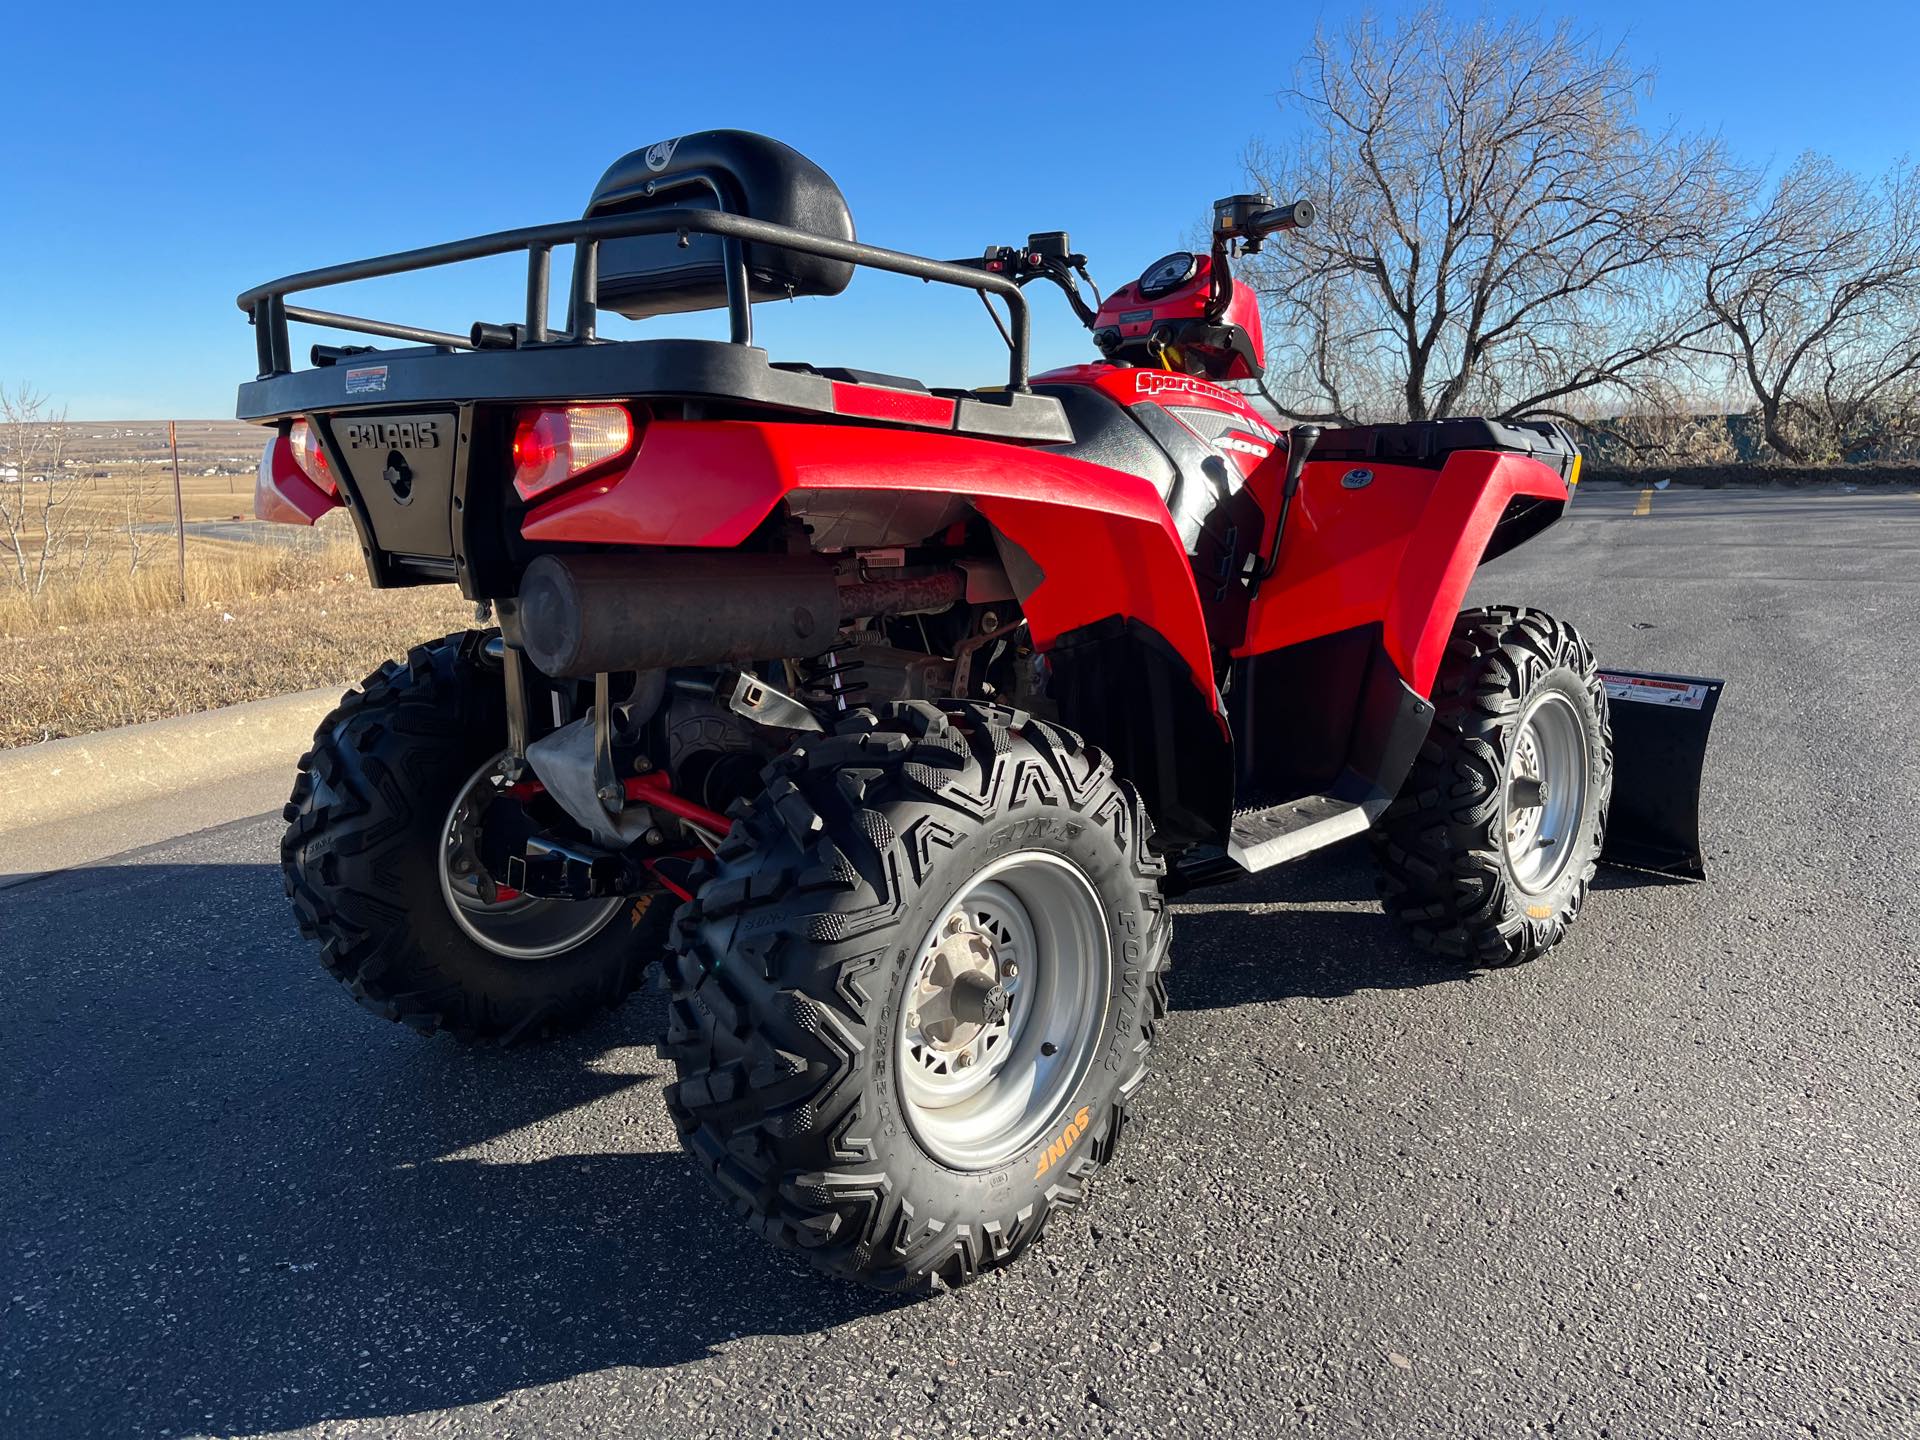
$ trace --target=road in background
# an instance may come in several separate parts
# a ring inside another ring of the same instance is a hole
[[[278,821],[249,821],[0,893],[0,953],[8,989],[0,1086],[0,1215],[5,1216],[0,1432],[37,1437],[158,1434],[715,1435],[1275,1434],[1652,1436],[1702,1429],[1831,1436],[1912,1434],[1920,1401],[1920,926],[1914,902],[1920,762],[1911,654],[1920,640],[1920,495],[1663,491],[1582,494],[1573,521],[1490,567],[1475,594],[1540,604],[1579,622],[1608,663],[1727,677],[1707,779],[1710,885],[1669,887],[1607,872],[1570,940],[1539,965],[1465,978],[1405,947],[1376,911],[1363,849],[1348,847],[1180,905],[1171,1016],[1135,1126],[1086,1208],[1059,1216],[1026,1260],[956,1295],[901,1305],[811,1275],[728,1220],[677,1151],[660,1101],[662,1006],[651,994],[562,1043],[504,1054],[421,1040],[356,1010],[293,933],[274,866]]]
[[[240,518],[217,520],[197,520],[185,522],[184,529],[190,538],[263,544],[323,546],[333,539],[331,532],[308,527]],[[172,524],[149,522],[136,527],[144,534],[171,534],[175,530]]]

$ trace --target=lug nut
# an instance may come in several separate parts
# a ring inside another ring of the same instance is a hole
[[[1017,963],[1009,961],[1002,965],[1001,972],[1004,979],[1012,980],[1018,978],[1019,970]]]

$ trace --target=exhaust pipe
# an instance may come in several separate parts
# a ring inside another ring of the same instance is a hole
[[[604,672],[807,658],[824,652],[834,642],[843,619],[931,612],[956,604],[965,594],[965,574],[956,569],[868,582],[840,583],[830,561],[812,556],[726,554],[541,555],[528,567],[518,597],[523,649],[543,674],[582,679]]]

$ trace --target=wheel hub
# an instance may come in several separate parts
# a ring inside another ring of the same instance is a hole
[[[947,1163],[967,1170],[996,1163],[1029,1142],[1052,1121],[1093,1056],[1109,997],[1105,913],[1090,883],[1073,864],[1046,852],[1021,852],[990,864],[967,882],[928,932],[904,981],[898,1035],[900,1086],[911,1128],[932,1153]]]
[[[979,1060],[984,1037],[1008,1018],[1010,1001],[991,937],[973,925],[962,911],[955,911],[946,918],[938,943],[924,959],[908,1001],[908,1027],[929,1050],[951,1057],[954,1068],[965,1068]]]
[[[1583,820],[1590,766],[1586,733],[1575,711],[1562,695],[1550,692],[1539,698],[1521,719],[1505,781],[1505,845],[1509,867],[1523,889],[1536,893],[1550,887],[1563,872],[1574,849],[1573,839]]]
[[[507,786],[507,756],[504,752],[479,768],[455,798],[444,825],[438,863],[441,895],[455,922],[468,937],[487,950],[510,959],[534,961],[561,955],[595,937],[627,903],[622,897],[584,901],[538,898],[509,890],[489,874],[480,853],[479,832],[487,806],[497,801]]]
[[[1534,724],[1530,721],[1522,729],[1515,749],[1508,787],[1507,845],[1511,854],[1524,854],[1539,833],[1547,784],[1541,775],[1541,749]]]

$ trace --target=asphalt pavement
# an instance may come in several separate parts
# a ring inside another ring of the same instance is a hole
[[[1488,568],[1475,594],[1540,604],[1580,623],[1608,663],[1727,678],[1705,787],[1710,884],[1671,886],[1609,871],[1566,944],[1520,971],[1463,976],[1404,946],[1375,909],[1364,853],[1352,845],[1180,905],[1171,1016],[1134,1129],[1085,1208],[1061,1215],[1021,1264],[954,1295],[900,1304],[811,1275],[727,1219],[678,1152],[660,1100],[662,1005],[650,994],[566,1041],[502,1054],[418,1039],[353,1007],[295,934],[274,867],[278,820],[248,820],[0,891],[0,1435],[29,1437],[265,1434],[791,1436],[1088,1434],[1480,1436],[1900,1435],[1920,1427],[1920,841],[1914,650],[1920,647],[1920,494],[1618,491],[1583,494],[1571,522]]]
[[[226,519],[185,521],[184,529],[190,537],[252,543],[317,546],[326,543],[327,535],[314,529],[237,517]],[[138,527],[143,533],[172,535],[177,532],[175,521],[145,523]],[[242,497],[241,505],[251,504],[249,497]]]

